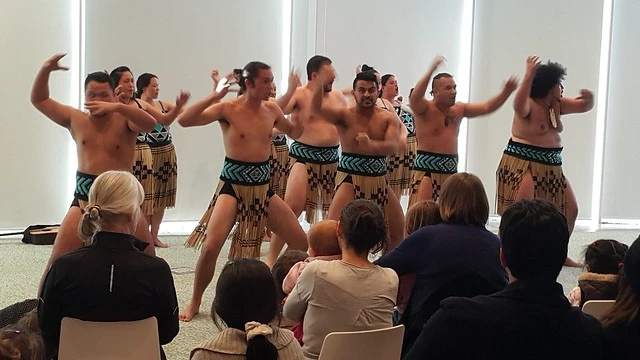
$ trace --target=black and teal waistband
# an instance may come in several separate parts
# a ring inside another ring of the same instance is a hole
[[[261,185],[268,184],[270,179],[270,164],[269,160],[262,162],[255,163],[253,162],[246,162],[235,160],[225,157],[225,159],[220,177],[220,179],[234,184],[245,185]]]
[[[358,154],[346,153],[343,152],[340,157],[338,165],[338,171],[340,171],[351,174],[367,176],[379,176],[387,174],[387,158],[383,156],[371,156]]]
[[[97,177],[97,175],[93,175],[87,174],[77,171],[76,174],[76,184],[74,193],[74,197],[81,200],[88,201],[88,197],[89,191],[93,183]]]
[[[338,162],[340,156],[338,150],[339,146],[321,147],[309,145],[295,141],[291,145],[289,155],[290,157],[300,161],[318,164],[329,164]]]
[[[558,166],[562,165],[562,147],[556,148],[545,148],[517,142],[510,139],[504,152],[504,153],[518,158],[543,164]]]
[[[278,146],[287,145],[287,136],[283,134],[279,134],[272,137],[272,141],[274,145]]]
[[[457,172],[458,162],[458,154],[447,154],[435,153],[419,150],[418,149],[413,165],[413,169],[426,172],[433,173],[452,174]]]
[[[170,140],[168,141],[161,141],[163,142],[151,141],[147,142],[148,146],[152,148],[157,148],[167,146],[172,144],[172,141]]]

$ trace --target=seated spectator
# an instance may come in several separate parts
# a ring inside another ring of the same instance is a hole
[[[586,248],[585,253],[584,260],[586,271],[578,275],[578,286],[572,289],[568,296],[568,298],[572,306],[581,307],[589,300],[614,300],[618,293],[618,274],[622,266],[624,257],[629,247],[615,240],[606,240],[604,239],[593,242]]]
[[[441,307],[429,321],[405,359],[409,360],[422,359],[436,360],[441,359],[581,359],[603,359],[603,334],[599,321],[570,305],[563,293],[562,287],[556,280],[567,256],[569,233],[566,219],[553,204],[539,200],[519,200],[504,212],[499,228],[502,244],[499,259],[509,274],[510,284],[503,290],[492,295],[469,298],[452,297],[441,302]]]
[[[272,360],[295,360],[302,359],[302,351],[300,346],[294,338],[291,331],[267,325],[277,316],[278,308],[277,294],[278,290],[267,265],[256,259],[236,259],[228,263],[221,272],[215,289],[215,296],[211,311],[214,322],[221,332],[208,341],[198,346],[192,350],[190,359],[195,360],[223,359]],[[220,320],[226,324],[226,330],[221,324]]]
[[[440,301],[450,296],[462,296],[471,297],[479,295],[487,295],[504,289],[508,282],[506,272],[501,266],[499,257],[500,239],[485,227],[489,214],[489,204],[483,184],[477,176],[467,173],[458,173],[445,180],[439,202],[439,211],[443,223],[423,227],[412,233],[396,248],[375,262],[379,266],[391,268],[400,276],[408,274],[416,274],[416,279],[406,308],[400,320],[405,326],[403,346],[403,355],[407,352],[432,314],[439,308]]]
[[[139,182],[131,173],[122,171],[107,171],[96,178],[90,190],[88,203],[83,212],[78,231],[81,238],[90,242],[90,246],[67,253],[54,261],[45,278],[38,310],[40,327],[49,352],[55,357],[59,341],[61,322],[65,316],[86,321],[132,321],[157,317],[160,344],[168,344],[179,332],[177,299],[170,267],[163,259],[143,253],[135,245],[139,240],[133,237],[144,196],[144,192]]]
[[[308,258],[309,256],[306,252],[298,250],[286,250],[276,261],[273,266],[271,272],[277,288],[279,309],[278,313],[280,317],[274,320],[274,324],[279,327],[291,330],[299,322],[288,319],[282,316],[282,308],[288,294],[283,291],[283,287],[282,285],[291,268],[296,264]]]
[[[0,329],[0,359],[5,360],[43,360],[47,359],[45,345],[41,336],[35,332],[33,332],[27,327],[25,327],[20,324],[14,324]]]
[[[289,294],[293,288],[303,270],[309,262],[316,260],[323,260],[328,261],[341,259],[341,252],[337,234],[338,222],[334,220],[322,220],[311,227],[308,234],[309,250],[309,257],[304,260],[299,262],[292,266],[289,272],[285,278],[282,285],[285,294]]]
[[[306,266],[286,301],[283,312],[284,316],[293,320],[304,320],[303,350],[305,358],[317,360],[326,334],[337,331],[358,331],[392,327],[392,318],[398,287],[398,276],[390,269],[386,269],[376,266],[369,261],[368,255],[382,250],[388,241],[386,225],[382,211],[375,203],[367,200],[354,200],[343,209],[338,226],[338,239],[342,255],[342,260],[326,261],[313,261]]]
[[[438,204],[432,200],[417,202],[407,210],[405,224],[405,237],[411,234],[424,226],[438,224],[442,222],[440,215]],[[416,273],[399,276],[399,287],[396,312],[394,312],[394,324],[398,322],[407,305],[416,280]]]
[[[608,359],[637,359],[640,352],[640,238],[639,236],[629,248],[623,262],[622,274],[620,279],[619,292],[616,298],[616,302],[611,310],[604,315],[601,320],[608,342],[611,346],[611,352]]]

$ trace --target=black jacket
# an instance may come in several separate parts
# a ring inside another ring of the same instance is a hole
[[[604,343],[602,328],[598,320],[571,306],[563,293],[561,285],[557,283],[538,284],[516,281],[503,290],[492,295],[470,298],[450,298],[441,302],[441,309],[433,315],[405,359],[409,360],[424,359],[434,360],[439,359],[577,359],[583,360],[603,359]]]
[[[136,240],[133,236],[119,233],[98,232],[91,246],[76,250],[62,256],[53,263],[45,279],[38,308],[39,324],[47,347],[54,355],[59,342],[61,321],[65,316],[87,321],[132,321],[145,319],[153,316],[157,318],[160,344],[168,344],[179,332],[177,299],[172,275],[169,266],[163,259],[145,254],[133,246]]]

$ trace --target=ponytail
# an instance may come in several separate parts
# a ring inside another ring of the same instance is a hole
[[[259,322],[249,322],[245,324],[245,330],[247,338],[246,360],[278,360],[278,352],[276,348],[266,337],[267,336],[273,334],[273,329],[268,325],[257,323]]]
[[[99,205],[93,205],[91,206],[87,206],[84,210],[79,224],[78,233],[85,244],[90,242],[91,239],[95,233],[101,230],[102,224],[101,209]]]

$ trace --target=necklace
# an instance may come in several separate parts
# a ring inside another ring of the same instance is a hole
[[[442,111],[437,105],[436,108],[444,117],[444,121],[445,127],[449,127],[448,126],[454,119],[454,117],[450,115],[449,115],[448,111],[446,114],[444,111]]]

